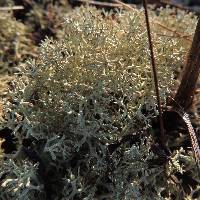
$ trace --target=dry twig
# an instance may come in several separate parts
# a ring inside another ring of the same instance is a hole
[[[155,23],[162,28],[170,32],[172,32],[174,37],[179,37],[184,39],[188,42],[191,43],[192,41],[191,36],[187,35],[186,35],[183,33],[181,33],[175,30],[173,30],[160,23],[161,22],[156,21]]]
[[[155,89],[157,100],[159,115],[159,122],[161,135],[160,139],[162,143],[163,146],[165,146],[165,142],[164,127],[162,113],[161,103],[160,98],[158,82],[157,73],[156,67],[154,54],[152,41],[151,34],[150,26],[149,21],[147,6],[147,1],[145,0],[143,0],[143,4],[144,8],[145,16],[147,31],[148,36],[149,48],[151,56],[151,60],[153,75],[154,79]]]
[[[0,11],[4,11],[17,10],[22,10],[25,8],[22,6],[14,6],[10,7],[0,7]]]
[[[101,6],[106,7],[111,7],[122,8],[124,7],[120,4],[116,3],[102,2],[97,1],[83,0],[77,0],[75,1],[79,2],[91,5]]]

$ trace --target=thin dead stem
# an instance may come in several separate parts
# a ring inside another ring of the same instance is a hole
[[[13,6],[9,7],[0,7],[0,11],[4,11],[17,10],[22,10],[25,8],[22,6]]]
[[[120,4],[116,3],[103,2],[95,1],[90,0],[92,1],[88,0],[77,0],[75,1],[79,2],[91,5],[101,6],[106,7],[111,7],[122,8],[124,7]]]
[[[119,0],[111,0],[114,2],[119,4],[123,6],[124,9],[135,10],[137,9],[133,7],[129,4],[124,3]]]
[[[173,30],[167,27],[159,22],[156,22],[157,25],[166,30],[173,33],[175,37],[179,37],[184,39],[191,44],[192,40],[191,37],[185,36],[184,33],[181,33],[175,30]]]
[[[160,97],[159,91],[158,80],[156,66],[154,54],[152,41],[151,34],[150,26],[149,21],[148,13],[147,4],[146,0],[143,0],[143,4],[144,8],[145,16],[147,31],[148,36],[149,48],[151,56],[151,61],[153,73],[154,79],[155,89],[157,101],[159,114],[160,133],[160,139],[162,143],[163,146],[165,146],[165,141],[164,128],[162,112]]]

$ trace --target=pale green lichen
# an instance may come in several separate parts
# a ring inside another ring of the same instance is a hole
[[[1,178],[5,173],[6,175],[6,179],[5,179],[1,182],[0,193],[0,199],[3,200],[13,199],[24,200],[29,200],[37,198],[39,194],[43,188],[43,186],[39,181],[36,173],[37,167],[36,163],[34,166],[31,162],[24,160],[23,164],[17,164],[11,159],[7,159],[1,167],[1,171],[0,176]]]
[[[179,160],[180,155],[175,153],[171,158],[172,164],[167,162],[165,171],[164,166],[151,162],[158,157],[151,150],[154,139],[150,132],[151,120],[157,116],[157,109],[152,76],[146,29],[144,25],[143,11],[107,13],[88,7],[81,7],[66,16],[63,35],[58,41],[47,39],[41,44],[39,56],[36,60],[28,62],[22,67],[11,94],[12,102],[7,104],[7,125],[13,130],[13,134],[17,137],[19,148],[25,148],[25,157],[34,163],[38,163],[40,169],[33,174],[40,180],[37,185],[44,194],[44,199],[82,199],[86,200],[101,199],[168,199],[173,195],[178,196],[179,188],[167,177],[166,173],[172,174],[183,170]],[[157,66],[162,104],[165,104],[166,97],[172,90],[175,84],[173,70],[182,63],[183,57],[187,49],[177,37],[167,37],[154,34],[155,54]],[[3,192],[11,199],[20,199],[21,195],[31,191],[27,182],[19,185],[20,173],[14,173],[20,168],[12,161],[14,177],[9,173],[0,175]],[[30,164],[28,166],[23,157],[17,156],[16,160],[21,164],[20,170],[25,170],[24,176],[29,173],[28,180],[32,178]],[[5,160],[0,168],[2,172],[11,161],[10,160]],[[127,141],[120,144],[116,147],[116,143],[125,137],[131,137]],[[11,178],[17,180],[11,185],[7,184]],[[159,26],[152,24],[152,31],[156,30]],[[29,145],[23,145],[26,140],[30,141]],[[152,19],[157,16],[152,12]],[[160,11],[160,16],[166,11]],[[196,19],[189,18],[192,22]]]

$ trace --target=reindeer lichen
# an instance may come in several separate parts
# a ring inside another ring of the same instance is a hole
[[[31,60],[21,67],[21,71],[14,84],[14,88],[11,94],[12,101],[7,103],[6,109],[7,117],[7,125],[18,140],[18,151],[13,158],[8,158],[2,163],[0,176],[1,182],[1,194],[10,199],[23,199],[25,194],[33,194],[26,199],[82,199],[86,200],[101,199],[169,199],[171,195],[178,196],[179,191],[177,185],[167,178],[166,173],[172,174],[184,170],[178,159],[180,155],[175,153],[171,158],[171,162],[166,164],[167,169],[154,160],[159,160],[152,150],[152,146],[154,142],[151,125],[152,119],[158,116],[151,69],[146,30],[142,11],[109,13],[88,7],[81,7],[66,16],[62,37],[58,40],[46,39],[41,45],[39,55],[36,60]],[[159,34],[154,34],[155,54],[157,66],[162,104],[165,105],[166,98],[175,86],[174,76],[173,72],[176,66],[180,66],[187,48],[179,38],[162,36],[166,32],[160,27]],[[161,10],[158,15],[166,17],[165,11]],[[154,24],[151,30],[156,30],[159,26]],[[158,17],[152,11],[152,18]],[[188,18],[195,24],[195,18]],[[11,167],[12,171],[8,172]]]

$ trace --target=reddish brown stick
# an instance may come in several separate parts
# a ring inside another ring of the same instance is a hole
[[[175,102],[177,102],[183,109],[187,109],[191,104],[194,96],[195,91],[195,87],[197,82],[200,70],[200,19],[199,17],[198,22],[196,28],[195,34],[193,40],[191,48],[189,52],[188,57],[185,68],[183,74],[182,78],[181,83],[175,96]]]
[[[160,140],[161,140],[163,146],[165,146],[165,142],[164,127],[162,113],[161,103],[160,98],[158,82],[156,66],[155,61],[153,47],[151,35],[151,33],[149,21],[147,6],[147,4],[146,0],[143,0],[143,4],[145,13],[146,24],[147,28],[147,32],[148,36],[149,46],[151,57],[151,61],[153,73],[154,79],[155,89],[157,101],[159,114],[159,118],[160,130],[161,136]]]

